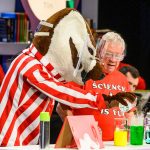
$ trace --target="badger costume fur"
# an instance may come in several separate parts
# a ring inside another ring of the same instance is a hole
[[[101,76],[102,72],[100,67],[95,58],[96,54],[95,43],[89,28],[86,22],[79,12],[73,9],[63,9],[52,16],[46,21],[42,21],[29,48],[23,50],[21,54],[16,57],[9,68],[1,86],[0,97],[0,146],[20,145],[37,144],[39,137],[39,116],[40,112],[45,111],[52,112],[54,104],[54,100],[69,106],[79,108],[89,107],[97,109],[97,104],[104,100],[109,101],[115,99],[115,95],[113,98],[109,96],[96,95],[93,93],[74,87],[67,82],[72,81],[82,85],[84,80],[91,78],[95,80]],[[120,95],[122,104],[126,103],[123,98],[127,95]]]

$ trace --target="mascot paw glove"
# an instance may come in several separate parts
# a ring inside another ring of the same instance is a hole
[[[129,101],[131,103],[135,102],[135,101],[137,98],[135,94],[130,92],[120,92],[115,95],[111,96],[103,94],[102,94],[104,98],[104,100],[108,102],[109,104],[113,101],[116,100],[123,105],[128,106],[128,103],[125,101]]]

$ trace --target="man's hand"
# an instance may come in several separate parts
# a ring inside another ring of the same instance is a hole
[[[67,116],[73,115],[72,111],[69,106],[62,104],[58,103],[57,108],[56,106],[56,111],[60,117],[63,122],[65,118]]]
[[[127,100],[131,103],[133,103],[136,99],[136,95],[134,93],[128,92],[120,92],[115,95],[111,96],[103,94],[102,94],[104,98],[104,100],[108,102],[108,104],[109,104],[114,101],[116,100],[117,101],[123,105],[128,106],[127,102],[125,101]]]

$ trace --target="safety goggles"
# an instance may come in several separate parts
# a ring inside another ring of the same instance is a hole
[[[122,61],[124,58],[124,54],[120,54],[112,53],[106,50],[105,55],[104,53],[104,57],[116,59],[114,60],[118,61]]]

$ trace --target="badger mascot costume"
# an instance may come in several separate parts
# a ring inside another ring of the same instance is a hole
[[[80,13],[73,9],[63,9],[52,16],[45,21],[41,21],[39,24],[38,29],[29,48],[23,50],[20,55],[16,57],[10,66],[1,86],[0,97],[0,146],[23,145],[34,144],[38,144],[39,134],[39,116],[40,112],[45,111],[52,113],[55,100],[61,103],[72,107],[79,108],[89,107],[91,108],[98,109],[98,105],[100,108],[100,102],[106,100],[112,101],[114,97],[103,97],[101,94],[97,95],[94,93],[80,89],[69,84],[69,81],[73,81],[79,84],[83,84],[83,80],[91,78],[95,80],[102,74],[101,69],[95,58],[96,54],[95,43],[88,25]],[[121,100],[124,105],[124,95]]]

